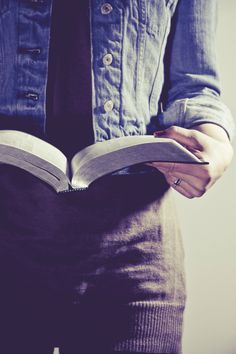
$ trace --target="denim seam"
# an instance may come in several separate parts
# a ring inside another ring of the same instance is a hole
[[[121,56],[120,65],[121,74],[120,78],[119,95],[120,102],[119,107],[119,126],[123,126],[122,122],[123,102],[123,98],[122,94],[123,90],[122,91],[124,77],[123,76],[124,70],[123,72],[124,54],[124,49],[123,51],[124,45],[123,46],[124,40],[124,9],[119,10],[122,12],[123,10],[123,15],[121,12],[121,20],[120,24],[121,30],[121,34],[122,40],[120,56]]]
[[[137,68],[137,85],[136,90],[137,94],[136,99],[138,103],[139,99],[141,85],[141,76],[143,64],[144,55],[144,51],[146,39],[146,32],[145,34],[146,28],[146,23],[145,18],[146,20],[146,8],[145,1],[143,0],[139,0],[140,6],[139,17],[140,28],[138,34],[139,38],[138,39],[138,49]],[[141,11],[141,16],[140,14]]]
[[[155,103],[155,95],[153,94],[155,85],[159,71],[161,59],[162,54],[163,46],[167,38],[167,30],[170,23],[170,16],[168,20],[166,23],[165,32],[163,36],[163,39],[161,44],[159,56],[157,69],[155,75],[154,81],[152,87],[150,95],[150,109],[151,111],[152,107]]]
[[[182,102],[181,109],[181,118],[180,125],[185,126],[186,122],[186,118],[187,108],[189,100],[189,98],[187,98]]]

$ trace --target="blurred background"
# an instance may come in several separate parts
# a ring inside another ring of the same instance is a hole
[[[184,345],[184,354],[236,354],[236,138],[234,142],[235,152],[234,161],[221,180],[201,199],[188,200],[176,194],[177,205],[181,222],[185,246],[188,298],[185,316]],[[236,41],[235,37],[236,31],[236,0],[219,0],[219,9],[217,39],[218,62],[222,86],[222,99],[230,108],[236,120]]]

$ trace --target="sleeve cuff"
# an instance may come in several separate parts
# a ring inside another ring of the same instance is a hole
[[[231,142],[235,133],[235,126],[233,118],[231,113],[229,109],[219,100],[215,97],[207,97],[202,95],[191,98],[181,99],[175,101],[161,114],[159,118],[159,122],[162,128],[167,128],[173,125],[181,126],[186,128],[190,128],[196,125],[204,123],[210,123],[215,124],[221,126],[225,130],[228,135]]]

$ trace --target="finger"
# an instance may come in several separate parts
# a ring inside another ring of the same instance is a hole
[[[198,192],[193,194],[199,197],[203,195],[214,183],[214,179],[211,175],[211,172],[208,170],[199,171],[197,170],[196,169],[195,174],[191,174],[183,173],[183,171],[177,172],[179,171],[173,171],[172,167],[172,171],[165,168],[158,168],[159,171],[165,175],[166,179],[170,180],[170,182],[175,180],[179,178],[184,181],[190,185]]]
[[[177,192],[185,197],[189,199],[191,199],[195,198],[195,196],[191,194],[191,193],[180,186],[177,187],[179,188],[174,188],[176,191]]]
[[[185,189],[181,184],[176,186],[173,182],[167,179],[167,181],[173,189],[177,190],[176,191],[189,199],[195,198],[194,197],[194,196],[189,189]]]
[[[190,184],[184,179],[179,178],[175,176],[168,176],[166,177],[168,184],[169,182],[170,186],[182,194],[189,197],[199,197],[203,194],[201,191],[191,184]],[[178,181],[179,179],[179,184],[174,183],[177,181]]]
[[[212,179],[210,175],[209,171],[202,170],[198,167],[194,172],[190,169],[190,173],[186,173],[186,171],[180,170],[180,171],[172,165],[171,169],[166,170],[168,169],[161,168],[160,170],[166,177],[169,181],[174,183],[175,180],[179,178],[183,181],[184,185],[186,184],[190,187],[192,187],[191,192],[192,193],[196,196],[202,196],[207,190],[211,184],[212,183]]]
[[[207,190],[208,188],[209,180],[207,179],[203,179],[198,177],[186,175],[182,175],[181,173],[176,173],[174,174],[176,175],[172,176],[173,180],[173,184],[176,179],[180,179],[185,183],[192,187],[195,191],[194,195],[198,196],[202,196]]]
[[[151,166],[157,169],[161,172],[166,173],[170,173],[175,172],[175,164],[177,163],[173,162],[169,163],[168,161],[168,163],[162,162],[148,162],[150,163],[145,163],[149,166]]]
[[[188,193],[194,197],[200,197],[206,192],[207,188],[208,187],[204,185],[201,180],[194,179],[196,180],[186,178],[186,176],[176,175],[174,176],[169,176],[168,179],[168,184],[169,182],[171,186],[178,191],[181,190],[183,190]],[[179,179],[179,182],[176,186],[176,181],[178,181]]]
[[[181,127],[175,126],[170,127],[164,130],[155,132],[153,135],[157,137],[170,138],[185,146],[186,147],[191,150],[203,151],[204,149],[204,145],[206,144],[206,140],[204,138],[204,134],[200,132],[193,129],[188,129]]]
[[[204,178],[208,176],[210,172],[210,164],[206,165],[196,165],[192,164],[174,163],[156,162],[152,162],[151,166],[157,168],[160,172],[165,173],[171,173],[173,174],[180,173],[183,175],[196,176],[200,178]]]

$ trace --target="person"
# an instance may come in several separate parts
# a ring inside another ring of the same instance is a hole
[[[233,121],[229,111],[220,99],[220,90],[214,48],[216,13],[216,0],[158,0],[148,1],[94,0],[90,1],[36,0],[18,1],[6,0],[0,2],[0,129],[19,129],[41,137],[61,149],[69,159],[79,150],[94,142],[123,136],[155,133],[156,137],[173,138],[209,164],[199,166],[155,162],[145,165],[134,166],[97,180],[86,192],[57,194],[47,185],[18,168],[0,165],[0,237],[1,287],[0,352],[6,354],[52,353],[54,347],[60,347],[60,354],[87,353],[93,354],[130,353],[180,354],[185,303],[184,252],[173,200],[173,188],[187,198],[199,197],[205,193],[224,172],[232,158]]]

